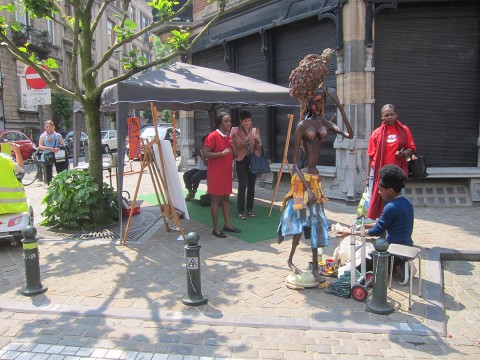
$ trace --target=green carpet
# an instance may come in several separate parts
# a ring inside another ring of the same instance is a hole
[[[244,220],[237,219],[237,202],[235,194],[230,196],[231,221],[232,225],[240,229],[242,233],[227,233],[228,236],[233,236],[249,243],[253,243],[274,238],[277,236],[276,231],[278,227],[280,216],[279,210],[274,208],[270,218],[268,217],[269,207],[259,205],[255,204],[254,211],[257,217]],[[205,192],[198,191],[196,195],[196,201],[186,201],[189,214],[191,219],[212,227],[212,223],[210,207],[201,206],[197,200]],[[157,199],[155,194],[150,194],[146,195],[139,195],[137,198],[154,205],[158,205]],[[223,225],[223,216],[220,208],[219,215],[219,221],[221,228]],[[188,193],[185,190],[185,195]]]

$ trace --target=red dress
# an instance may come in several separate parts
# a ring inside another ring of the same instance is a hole
[[[212,152],[221,152],[228,148],[232,149],[231,153],[227,155],[215,158],[209,158],[208,160],[207,181],[208,193],[212,195],[223,196],[230,195],[232,192],[232,172],[233,150],[231,146],[231,140],[230,136],[224,136],[218,129],[209,134],[205,141],[205,147],[210,148]]]

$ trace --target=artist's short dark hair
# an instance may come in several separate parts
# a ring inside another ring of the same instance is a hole
[[[228,113],[224,112],[220,112],[215,119],[215,128],[219,128],[220,125],[222,121],[225,116],[229,115]]]
[[[246,118],[252,118],[252,116],[250,112],[248,111],[242,111],[239,113],[239,117],[241,121],[242,120]]]
[[[382,167],[379,172],[380,176],[379,186],[386,189],[391,188],[398,193],[405,187],[405,183],[407,179],[405,172],[401,168],[393,164],[389,164]]]

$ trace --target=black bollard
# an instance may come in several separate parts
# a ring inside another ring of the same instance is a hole
[[[34,296],[46,292],[48,288],[42,285],[40,279],[39,255],[38,248],[38,243],[35,237],[37,232],[36,228],[32,226],[26,226],[22,232],[24,239],[22,240],[23,246],[23,254],[25,266],[26,286],[21,291],[22,295],[29,296]]]
[[[42,164],[37,167],[38,176],[38,180],[40,181],[44,181],[44,176],[45,178],[44,173],[45,175],[44,167],[43,163],[39,163]]]
[[[200,257],[199,255],[201,246],[198,245],[199,237],[194,231],[187,234],[186,239],[188,245],[185,246],[186,269],[187,275],[187,288],[188,294],[182,298],[183,304],[191,306],[199,306],[207,303],[208,299],[202,295],[201,290],[200,261]]]
[[[387,252],[389,244],[384,238],[378,238],[374,243],[375,250],[372,254],[374,267],[374,280],[372,300],[367,306],[368,311],[382,315],[387,315],[393,312],[393,305],[387,301],[388,273],[389,275],[388,266],[388,261],[391,255]]]

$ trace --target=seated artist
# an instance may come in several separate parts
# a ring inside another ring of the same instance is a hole
[[[408,246],[413,246],[412,236],[414,221],[414,210],[412,204],[408,199],[401,195],[401,191],[405,186],[405,182],[407,179],[405,172],[396,165],[391,164],[383,166],[380,170],[379,193],[381,197],[386,204],[379,219],[374,223],[365,225],[365,236],[381,236],[386,232],[386,240],[392,244],[398,244]],[[408,270],[403,259],[395,257],[394,266],[395,270],[400,276],[402,285],[407,284],[409,277]],[[351,229],[335,233],[337,237],[343,237],[351,235]],[[357,230],[356,235],[360,235],[360,230]]]
[[[203,152],[203,147],[205,143],[205,140],[208,135],[206,135],[201,139],[202,145],[202,149],[196,150],[193,154],[195,161],[195,166],[191,169],[185,172],[183,176],[185,186],[188,191],[188,193],[185,200],[188,201],[195,199],[195,195],[199,186],[200,182],[207,179],[208,159],[204,157]]]

